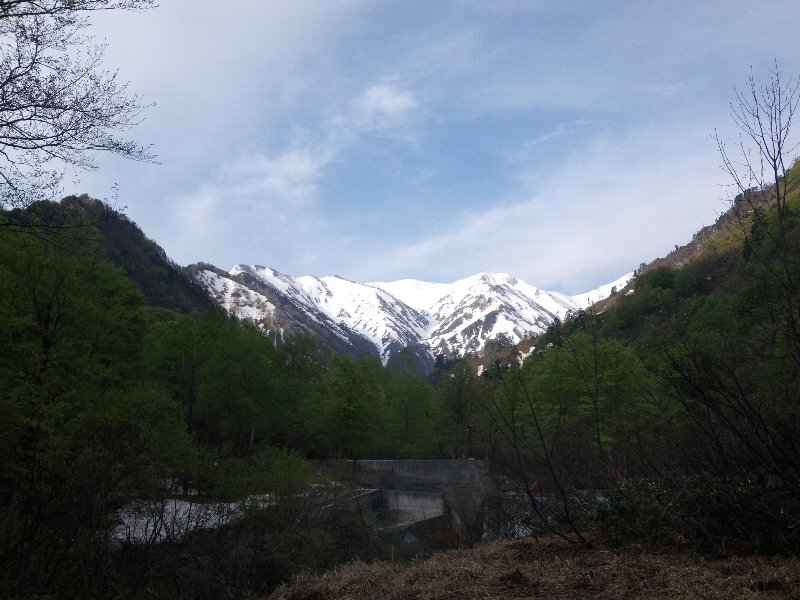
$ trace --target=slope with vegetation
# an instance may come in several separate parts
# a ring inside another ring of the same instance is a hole
[[[483,381],[469,383],[482,421],[469,423],[481,446],[528,500],[533,520],[573,543],[586,543],[589,525],[608,542],[642,539],[718,552],[799,552],[800,472],[800,388],[800,331],[798,327],[800,292],[800,162],[784,169],[781,156],[766,154],[765,163],[773,165],[773,179],[754,186],[737,179],[739,190],[729,211],[698,240],[640,271],[631,286],[607,301],[556,325],[532,343],[536,350],[522,363],[518,349],[483,370]],[[744,107],[754,119],[776,113]],[[584,490],[601,490],[599,503]]]
[[[589,548],[578,549],[567,547],[554,538],[536,539],[499,542],[436,554],[429,559],[410,564],[353,562],[324,576],[301,578],[288,587],[279,588],[269,598],[273,600],[308,600],[320,598],[346,598],[350,600],[401,600],[412,598],[419,600],[472,599],[524,599],[531,598],[570,599],[581,598],[604,599],[649,599],[703,598],[711,600],[759,597],[758,591],[786,591],[800,583],[800,565],[794,558],[747,556],[709,560],[685,553],[670,553],[630,546],[623,549]]]

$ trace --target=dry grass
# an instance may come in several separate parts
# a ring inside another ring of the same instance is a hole
[[[300,579],[290,586],[275,590],[269,600],[317,600],[332,599],[373,600],[515,599],[528,598],[572,599],[581,598],[652,598],[663,599],[686,598],[722,599],[743,598],[800,598],[800,561],[796,558],[766,557],[736,557],[713,560],[685,553],[661,553],[636,547],[613,551],[601,548],[571,549],[555,539],[541,539],[493,543],[466,550],[443,552],[408,565],[355,562],[322,576]],[[786,591],[753,592],[749,588],[752,579],[778,576],[786,585]]]

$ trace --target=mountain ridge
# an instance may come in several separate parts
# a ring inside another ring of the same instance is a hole
[[[209,265],[200,263],[187,268],[192,275],[229,314],[249,320],[277,338],[278,330],[303,331],[316,334],[323,332],[338,339],[338,346],[352,353],[372,350],[385,365],[405,349],[415,355],[424,371],[430,369],[437,355],[458,358],[481,352],[489,341],[512,344],[542,332],[556,319],[563,319],[570,313],[584,309],[590,303],[619,289],[633,277],[632,273],[594,290],[573,296],[541,289],[525,282],[512,274],[484,272],[447,284],[408,279],[386,282],[359,283],[340,276],[288,276],[268,266],[236,264],[227,273]]]

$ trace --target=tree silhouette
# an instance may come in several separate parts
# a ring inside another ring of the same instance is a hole
[[[0,0],[0,207],[24,207],[36,200],[52,200],[60,191],[60,184],[67,169],[91,170],[96,168],[95,152],[104,151],[135,160],[146,161],[154,159],[150,149],[120,135],[138,123],[144,106],[139,97],[129,92],[127,84],[119,82],[116,73],[105,71],[101,65],[105,44],[95,42],[86,32],[89,25],[88,14],[93,11],[114,9],[141,10],[152,6],[154,0]]]

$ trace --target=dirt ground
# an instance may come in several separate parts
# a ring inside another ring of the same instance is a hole
[[[269,600],[320,600],[327,599],[382,600],[506,599],[537,598],[561,599],[596,598],[600,599],[643,598],[669,599],[684,598],[721,599],[744,598],[800,598],[800,559],[796,557],[769,557],[757,556],[712,558],[686,553],[631,546],[613,550],[602,548],[573,548],[554,538],[541,538],[491,543],[466,550],[442,552],[406,565],[384,562],[374,563],[354,562],[318,577],[301,578],[288,587],[277,589]],[[784,588],[766,590],[752,588]]]

